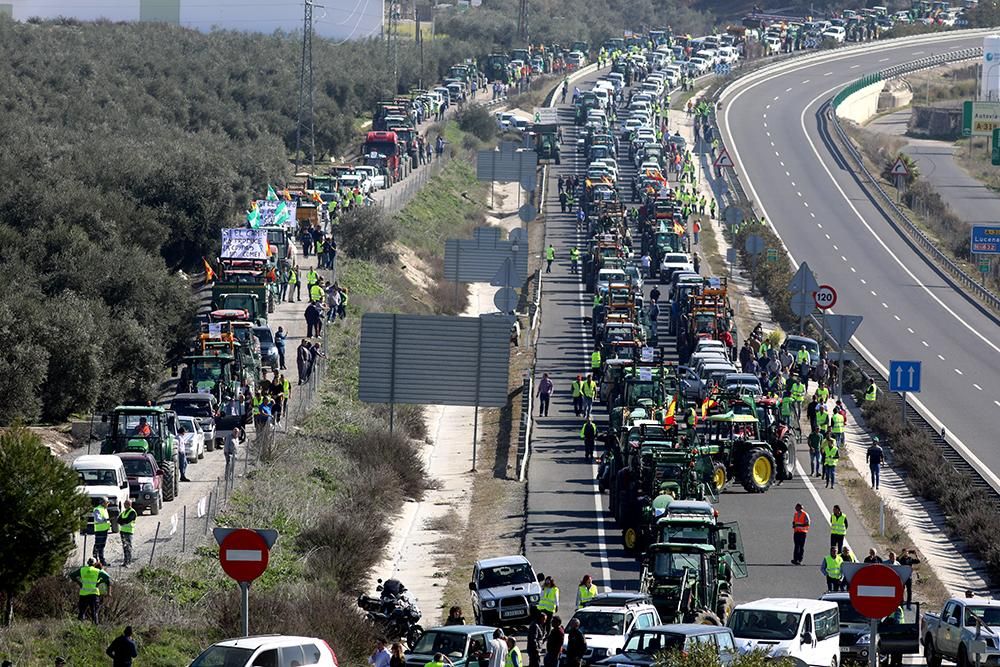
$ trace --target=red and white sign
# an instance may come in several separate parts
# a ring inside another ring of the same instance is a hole
[[[903,583],[900,577],[892,568],[878,564],[871,564],[858,569],[851,578],[849,588],[850,600],[855,610],[860,614],[871,619],[880,619],[890,615],[897,610],[903,599]]]
[[[837,294],[833,287],[828,285],[820,285],[816,291],[813,294],[815,304],[818,309],[825,310],[832,308],[836,304],[837,298]]]
[[[714,162],[714,167],[727,167],[731,168],[735,166],[732,159],[725,148],[721,148],[719,154]]]
[[[221,565],[226,574],[238,582],[251,582],[263,574],[267,567],[269,559],[269,547],[263,536],[253,530],[245,529],[239,529],[231,532],[223,539],[220,545],[219,555]]]
[[[896,176],[909,176],[909,171],[905,163],[901,157],[898,157],[890,171],[891,175]]]

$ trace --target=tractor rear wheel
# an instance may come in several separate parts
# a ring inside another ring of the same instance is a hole
[[[717,492],[721,493],[729,481],[729,480],[726,468],[722,463],[716,462],[713,466],[712,478]]]
[[[734,602],[731,596],[727,592],[720,595],[718,602],[716,613],[723,625],[725,624],[731,614],[734,607]]]
[[[771,452],[763,448],[755,447],[749,451],[742,463],[740,474],[741,482],[747,491],[753,493],[762,493],[767,491],[775,480],[776,468],[775,459]]]
[[[692,620],[694,624],[719,626],[723,625],[720,619],[714,611],[703,609],[695,613]]]
[[[786,451],[783,462],[782,478],[781,479],[785,481],[790,480],[794,477],[794,472],[796,461],[796,449],[794,439],[790,436],[786,436],[784,440]]]
[[[629,553],[633,553],[637,551],[639,544],[639,531],[634,527],[630,526],[622,530],[622,541],[624,549]]]
[[[160,467],[163,472],[162,483],[162,493],[164,501],[169,502],[174,500],[177,488],[175,481],[175,467],[173,461],[160,463]]]

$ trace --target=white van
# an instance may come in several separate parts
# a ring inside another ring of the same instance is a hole
[[[813,667],[837,667],[840,653],[840,629],[839,608],[835,602],[810,599],[786,598],[768,598],[740,605],[734,609],[727,624],[733,631],[738,651],[746,653],[755,649],[766,649],[773,658],[791,658],[796,665],[807,665]]]
[[[90,498],[94,507],[101,500],[105,500],[113,532],[118,532],[118,517],[130,493],[127,475],[122,459],[114,455],[81,455],[72,462],[72,469],[78,474],[80,483],[77,489]],[[92,523],[91,518],[88,514],[88,522]]]

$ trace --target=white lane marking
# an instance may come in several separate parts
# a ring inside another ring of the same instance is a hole
[[[839,249],[838,245],[834,244],[832,246],[834,250],[839,250]]]
[[[817,222],[817,227],[820,229],[824,228],[823,227],[821,223]]]
[[[751,83],[734,94],[729,104],[727,104],[723,115],[725,128],[731,139],[732,155],[740,168],[746,173],[737,145],[728,131],[729,125],[729,112],[734,102],[745,93],[754,88],[790,72],[779,68],[776,73],[765,73]],[[979,471],[995,486],[1000,487],[1000,478],[991,469],[986,466],[978,456],[969,449],[961,439],[949,433],[946,440],[960,451],[973,465],[978,467]],[[878,358],[867,349],[855,335],[850,342],[855,345],[862,354],[884,377],[888,377],[888,368],[878,360]],[[946,427],[937,416],[925,406],[920,399],[911,394],[908,399],[937,429]],[[752,181],[747,173],[747,184],[754,197],[761,207],[765,217],[770,217],[758,195]],[[772,224],[772,228],[784,247],[793,265],[797,268],[798,263],[788,249],[777,229]],[[840,56],[835,56],[823,62],[832,62],[858,56],[854,52]],[[964,39],[964,36],[945,36],[940,39],[934,38],[935,43],[947,41],[954,39]],[[830,93],[840,86],[836,86],[822,93],[807,106],[811,106],[816,100]],[[811,62],[796,68],[791,69],[792,72],[812,67],[816,64]],[[804,129],[804,117],[806,109],[804,109],[799,119]],[[818,152],[807,134],[809,142],[818,157]],[[797,463],[797,469],[802,473],[802,467]],[[922,341],[925,347],[929,347],[926,341]],[[928,289],[921,284],[925,291],[930,293]],[[893,255],[897,262],[902,266],[901,262]],[[891,45],[887,48],[895,50]],[[824,168],[830,174],[829,169]],[[940,299],[936,299],[940,304]],[[996,402],[999,407],[1000,402]],[[808,487],[808,478],[806,478]]]
[[[856,271],[855,267],[850,267],[850,269],[852,273],[856,273]]]
[[[889,60],[889,58],[883,58],[878,61],[879,62],[884,62]]]
[[[847,258],[845,256],[841,255],[841,257],[842,261],[847,262]]]
[[[894,319],[897,321],[901,321],[901,319],[898,315],[894,314],[893,315]]]
[[[802,197],[802,193],[799,191],[796,192],[796,193],[800,198]]]
[[[856,64],[852,66],[851,65],[849,69],[854,69],[860,67],[860,64]]]
[[[815,214],[816,213],[810,212],[810,216],[814,218],[816,217]]]
[[[822,75],[824,76],[829,76],[833,74],[832,70],[831,72],[827,72]]]
[[[994,400],[994,404],[1000,407],[1000,401],[996,400]]]
[[[785,166],[785,163],[783,161],[779,161],[780,166],[783,167]]]
[[[763,118],[767,119],[765,118],[767,118],[767,114],[765,112],[763,115]]]
[[[953,369],[959,376],[964,375],[964,374],[960,369],[956,368],[954,369]]]
[[[882,304],[883,308],[888,309],[888,305],[884,302],[882,302]]]
[[[764,122],[763,125],[764,128],[767,128],[768,126],[766,122]],[[770,136],[769,132],[768,135],[769,136]]]
[[[785,173],[787,177],[790,177],[790,172],[786,170]]]
[[[769,104],[764,108],[769,109],[771,105]],[[766,118],[766,115],[765,116]]]
[[[921,342],[925,347],[929,347],[929,343],[928,345],[927,341],[922,340]]]
[[[772,141],[770,141],[770,146],[773,147],[775,146],[775,143]]]
[[[804,202],[806,201],[803,202],[804,206],[808,208],[809,206],[808,202]]]
[[[860,281],[863,284],[867,284],[867,282],[866,280],[862,278]]]
[[[775,151],[775,153],[776,157],[780,157],[780,153],[777,151]]]
[[[908,327],[907,328],[908,333],[912,334],[916,333],[915,332],[912,328]]]
[[[922,50],[920,51],[918,51],[912,52],[911,56],[912,55],[920,55],[926,52]]]
[[[871,290],[871,295],[873,296],[877,296],[877,292],[873,290]]]
[[[810,80],[808,79],[806,79],[801,82],[802,84],[806,84],[810,82]]]
[[[977,389],[979,391],[983,391],[982,387],[979,385],[975,383],[973,383],[973,387]]]
[[[941,361],[945,361],[945,357],[943,355],[939,354],[938,353],[938,357]]]
[[[791,183],[792,187],[796,187],[796,183],[793,181],[791,181]]]
[[[790,88],[787,88],[785,92],[788,93],[786,92],[790,92],[792,91],[792,87],[788,87]],[[776,97],[775,99],[777,99]]]
[[[826,239],[829,240],[831,239],[829,238],[831,238],[829,234],[825,234]]]
[[[774,101],[777,101],[778,100],[780,96],[775,96],[774,99]]]
[[[766,133],[766,136],[770,137],[771,135],[771,134],[768,130]]]

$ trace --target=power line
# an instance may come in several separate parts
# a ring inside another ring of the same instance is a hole
[[[301,166],[302,136],[304,127],[308,134],[309,152],[309,161],[311,170],[315,170],[315,137],[314,102],[313,36],[314,30],[313,10],[315,6],[323,8],[323,5],[315,5],[312,0],[304,0],[304,7],[302,49],[300,68],[295,157],[296,173]]]

